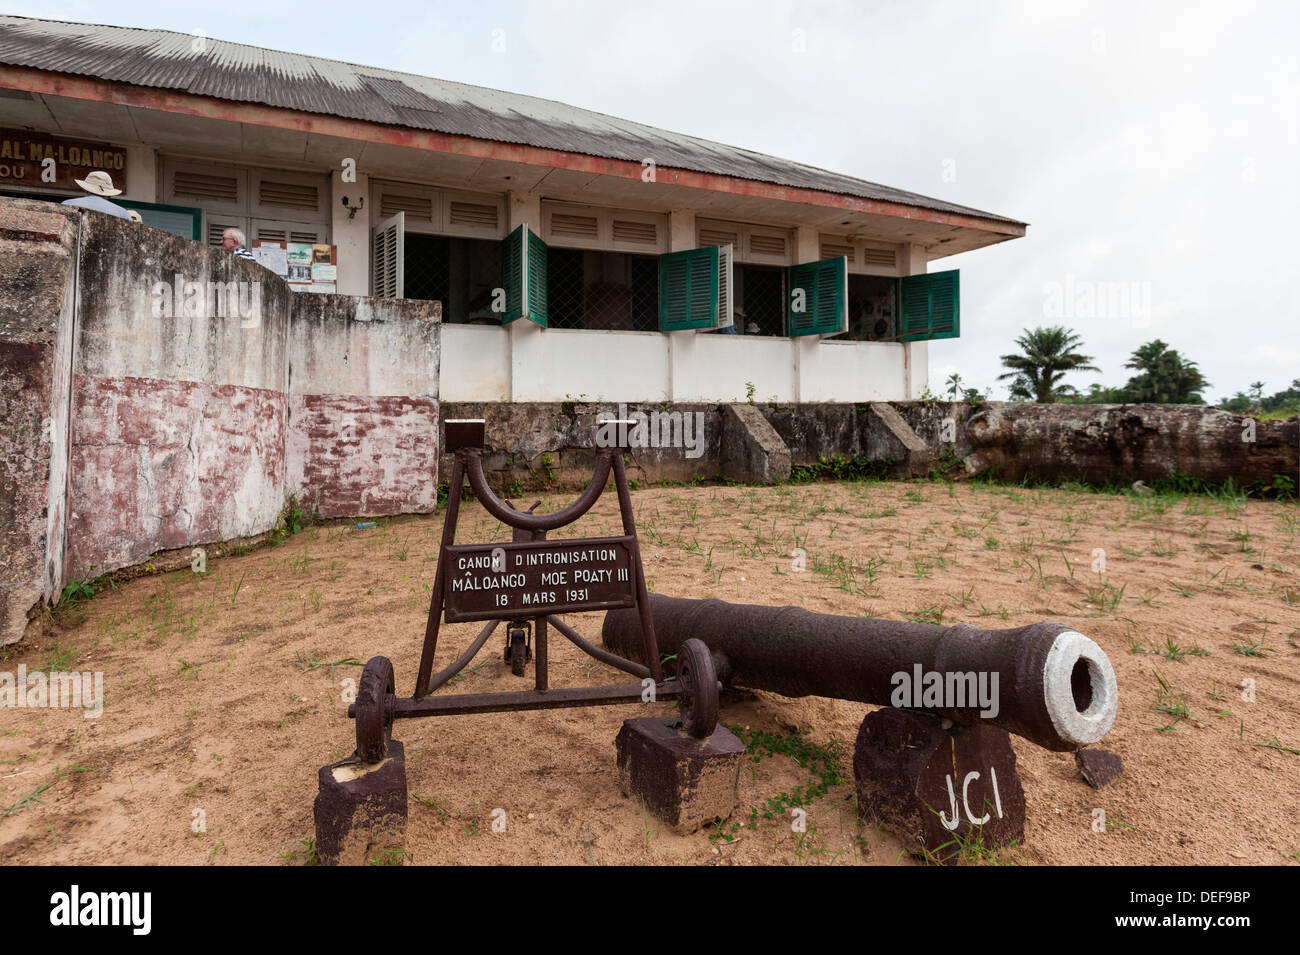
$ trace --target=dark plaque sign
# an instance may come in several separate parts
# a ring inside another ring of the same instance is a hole
[[[103,143],[51,136],[43,133],[11,129],[0,129],[0,183],[35,187],[58,188],[80,191],[74,180],[83,179],[92,171],[102,170],[110,175],[116,188],[126,190],[127,151],[123,148]]]
[[[454,545],[446,548],[445,619],[448,623],[619,608],[636,606],[629,537],[584,539],[472,545]]]

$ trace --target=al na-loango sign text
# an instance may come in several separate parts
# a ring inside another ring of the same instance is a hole
[[[0,184],[80,190],[73,180],[84,179],[91,171],[102,170],[110,175],[116,188],[126,191],[126,149],[106,144],[53,136],[37,132],[0,128]]]

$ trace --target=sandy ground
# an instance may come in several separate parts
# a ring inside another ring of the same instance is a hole
[[[802,606],[814,611],[1006,627],[1054,618],[1096,639],[1116,666],[1121,696],[1118,719],[1103,746],[1122,755],[1126,772],[1100,792],[1082,783],[1072,757],[1014,740],[1028,803],[1025,845],[1000,852],[999,860],[1024,864],[1297,863],[1300,829],[1294,812],[1300,781],[1300,552],[1296,505],[1204,497],[1144,497],[961,484],[856,482],[767,488],[715,487],[642,489],[633,493],[649,581],[655,592]],[[441,513],[432,517],[309,528],[280,546],[209,561],[205,575],[186,570],[119,583],[0,658],[0,671],[40,668],[104,672],[106,703],[96,720],[66,709],[0,709],[0,858],[7,863],[306,864],[318,767],[348,755],[355,744],[341,689],[361,668],[335,663],[385,654],[393,660],[401,695],[413,689],[441,526]],[[395,735],[406,743],[411,797],[407,849],[415,864],[486,863],[916,864],[894,837],[856,821],[850,757],[864,704],[733,692],[724,704],[723,722],[837,751],[840,781],[812,803],[806,834],[762,816],[768,800],[809,785],[811,772],[783,754],[745,763],[740,807],[722,830],[677,837],[618,790],[613,741],[622,720],[645,709],[614,707],[400,721]],[[625,678],[552,635],[552,686],[625,682]],[[496,635],[457,687],[478,692],[527,688],[504,664]],[[480,507],[466,506],[460,542],[508,539]],[[572,536],[617,532],[612,492],[575,528]],[[466,647],[479,625],[444,627],[439,667]],[[600,615],[571,615],[567,622],[598,643]],[[505,809],[506,831],[492,832],[493,810]],[[790,554],[797,545],[808,554],[801,573]],[[1104,832],[1095,831],[1096,808],[1106,812]]]

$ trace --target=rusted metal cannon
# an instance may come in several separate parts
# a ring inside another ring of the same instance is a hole
[[[672,655],[688,638],[700,639],[710,649],[719,680],[726,684],[770,691],[792,697],[813,695],[930,712],[963,725],[997,726],[1051,750],[1068,751],[1099,741],[1109,731],[1117,711],[1117,683],[1110,661],[1096,643],[1062,623],[1046,622],[1002,630],[984,630],[968,625],[940,626],[888,620],[816,614],[795,606],[775,607],[650,595],[649,604],[659,650]],[[611,652],[635,658],[643,645],[637,612],[627,608],[606,613],[602,641]]]

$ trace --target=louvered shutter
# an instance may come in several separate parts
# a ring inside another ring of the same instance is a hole
[[[515,321],[523,315],[527,301],[527,292],[525,274],[525,246],[527,230],[522,224],[503,240],[502,261],[502,274],[505,293],[505,312],[502,318],[502,325]]]
[[[717,328],[730,328],[734,323],[734,247],[730,245],[718,247],[719,263],[719,295]]]
[[[372,273],[371,296],[383,298],[404,298],[404,213],[400,212],[395,215],[381,221],[372,228]]]
[[[670,253],[660,256],[660,331],[674,331],[696,329],[710,329],[718,327],[721,271],[718,246]]]
[[[944,272],[904,277],[901,281],[900,340],[906,342],[959,337],[959,269]]]
[[[527,281],[526,285],[527,305],[526,317],[542,327],[547,327],[547,303],[548,299],[547,272],[548,245],[537,235],[527,230],[527,250],[526,263]]]
[[[958,338],[960,333],[959,316],[959,269],[929,274],[930,324],[930,339]]]
[[[800,264],[789,269],[790,300],[787,306],[788,325],[791,336],[816,335],[834,335],[847,331],[847,259],[841,256],[812,263]]]

